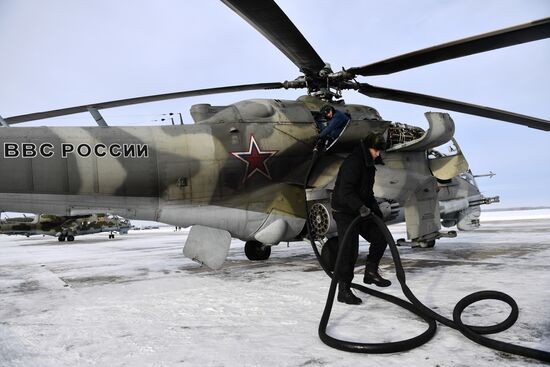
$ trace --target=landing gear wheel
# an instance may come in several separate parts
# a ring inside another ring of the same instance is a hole
[[[114,234],[109,234],[109,239],[114,239],[115,238]]]
[[[267,246],[262,243],[258,241],[247,241],[245,244],[245,253],[248,259],[252,261],[259,261],[266,260],[270,257],[271,251],[271,247]]]
[[[71,242],[75,240],[73,239],[75,239],[73,235],[68,235],[67,237],[67,241]]]
[[[323,245],[321,249],[321,258],[324,263],[330,271],[334,270],[335,265],[338,252],[338,237],[332,237],[327,240]]]
[[[420,248],[433,248],[435,245],[436,240],[428,240],[430,241],[425,241],[421,242]]]
[[[63,242],[65,241],[65,237],[64,235],[60,235],[59,237],[58,235],[58,240],[59,242]]]

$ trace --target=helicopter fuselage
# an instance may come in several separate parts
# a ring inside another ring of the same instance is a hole
[[[270,244],[297,239],[303,231],[306,215],[305,202],[328,204],[331,188],[341,162],[361,138],[372,132],[385,133],[391,123],[382,119],[375,110],[367,106],[343,105],[335,106],[351,114],[351,121],[336,145],[323,155],[313,171],[306,192],[303,186],[318,135],[313,113],[319,109],[321,101],[305,97],[296,101],[264,100],[248,100],[222,107],[199,105],[191,110],[196,122],[188,125],[133,127],[44,127],[4,128],[0,137],[3,157],[0,161],[0,209],[24,212],[45,212],[62,215],[96,212],[109,212],[133,219],[154,220],[182,227],[197,225],[221,229],[242,240],[262,239]],[[426,151],[422,149],[388,151],[384,156],[386,164],[377,170],[375,195],[390,208],[386,220],[396,219],[396,206],[413,208],[417,212],[405,216],[419,229],[410,234],[414,239],[439,228],[436,181],[431,171]],[[430,204],[421,210],[423,203]]]

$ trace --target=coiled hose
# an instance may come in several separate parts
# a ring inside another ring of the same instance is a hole
[[[511,296],[498,291],[486,290],[473,293],[460,300],[456,305],[453,311],[453,320],[448,319],[432,310],[417,299],[406,283],[406,278],[398,250],[392,235],[382,219],[372,214],[370,216],[383,233],[391,251],[397,277],[402,290],[409,302],[399,298],[352,282],[351,287],[373,296],[378,297],[402,307],[422,318],[429,326],[422,334],[415,337],[397,342],[377,343],[363,343],[341,340],[328,335],[326,330],[332,309],[338,281],[334,275],[339,269],[343,246],[339,246],[334,272],[329,271],[329,266],[323,261],[312,236],[309,220],[306,220],[308,235],[314,252],[319,263],[328,276],[332,279],[324,310],[320,322],[318,332],[320,339],[329,346],[341,350],[350,352],[379,354],[384,353],[393,353],[413,349],[429,341],[434,335],[436,331],[436,321],[458,330],[468,338],[477,343],[499,351],[518,355],[550,363],[550,352],[520,346],[488,338],[483,334],[492,334],[506,330],[514,324],[518,317],[519,312],[517,304]],[[465,325],[460,318],[463,310],[473,303],[487,299],[499,300],[508,304],[511,308],[510,314],[503,322],[490,326]],[[314,150],[312,160],[304,184],[304,190],[308,187],[309,177],[318,157],[318,152]],[[346,244],[352,228],[363,218],[359,216],[354,219],[340,242]],[[309,209],[306,201],[306,213],[309,213]]]

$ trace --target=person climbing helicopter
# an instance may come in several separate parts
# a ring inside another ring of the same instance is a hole
[[[383,218],[383,215],[374,196],[373,187],[375,180],[376,164],[384,164],[379,152],[385,150],[386,144],[384,136],[371,133],[364,139],[360,143],[344,161],[339,169],[333,193],[331,202],[339,236],[339,246],[344,246],[336,276],[338,280],[338,301],[347,304],[359,304],[363,301],[353,294],[350,288],[354,275],[354,269],[358,256],[359,245],[358,234],[370,243],[369,252],[366,262],[365,274],[363,279],[364,283],[376,285],[380,287],[386,287],[391,285],[391,281],[385,279],[379,274],[378,267],[387,245],[384,235],[372,218],[368,219],[370,214]],[[346,243],[342,243],[344,235],[357,215],[364,217],[357,226],[351,228]]]
[[[325,149],[331,145],[333,141],[337,139],[345,128],[350,120],[350,116],[341,111],[335,109],[333,106],[326,104],[320,110],[320,115],[324,117],[327,121],[325,128],[321,130],[319,137],[318,143],[316,145],[318,149]]]

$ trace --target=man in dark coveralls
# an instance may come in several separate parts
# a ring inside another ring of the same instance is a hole
[[[385,287],[391,285],[390,281],[381,277],[378,271],[378,267],[387,245],[384,235],[372,218],[367,218],[370,213],[379,217],[383,217],[373,193],[373,188],[376,169],[374,164],[383,164],[380,154],[387,147],[383,135],[369,134],[353,151],[344,161],[340,167],[332,196],[333,215],[336,221],[339,238],[339,246],[344,246],[341,258],[337,276],[339,289],[337,300],[347,304],[359,304],[363,301],[353,294],[350,287],[354,274],[354,269],[358,256],[359,243],[358,234],[370,243],[369,253],[367,257],[364,279],[364,283]],[[363,218],[351,231],[346,243],[342,243],[344,235],[352,221],[360,214]]]

